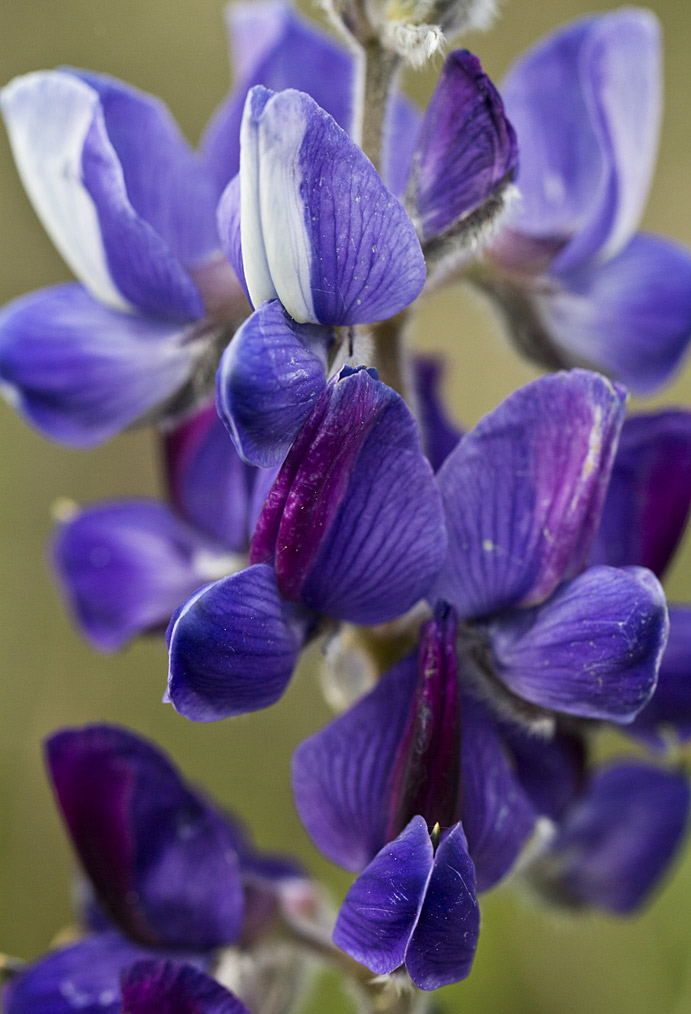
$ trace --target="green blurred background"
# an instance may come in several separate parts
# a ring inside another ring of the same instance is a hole
[[[167,664],[162,642],[140,641],[118,656],[99,657],[73,632],[47,572],[45,547],[52,503],[63,495],[82,502],[110,496],[157,493],[159,478],[155,444],[149,432],[126,435],[100,450],[83,453],[52,447],[26,427],[4,404],[0,405],[0,443],[3,465],[0,487],[0,575],[4,586],[0,611],[0,656],[3,666],[0,712],[0,949],[27,958],[39,953],[70,918],[70,855],[44,779],[40,756],[42,738],[56,727],[103,719],[123,723],[145,733],[171,752],[185,772],[246,818],[264,849],[292,849],[341,896],[349,879],[316,854],[293,814],[289,784],[289,759],[294,746],[329,717],[315,686],[309,657],[280,705],[251,717],[209,726],[189,724],[160,702]],[[484,899],[481,942],[473,974],[466,983],[439,992],[443,1010],[468,1012],[608,1012],[682,1014],[691,1010],[691,848],[650,908],[639,919],[616,921],[594,916],[569,919],[540,911],[507,888]],[[111,73],[163,97],[193,141],[229,84],[221,0],[5,0],[0,7],[0,77],[3,82],[22,72],[69,63]],[[443,350],[450,363],[447,392],[457,418],[469,424],[535,373],[507,348],[496,322],[477,298],[458,288],[434,299],[420,314],[415,341],[427,350]],[[657,0],[651,5],[663,23],[666,52],[666,106],[659,165],[644,225],[691,245],[690,153],[691,149],[691,10],[687,0]],[[1,302],[34,288],[68,279],[68,272],[52,249],[22,192],[3,135],[0,139]],[[579,0],[506,0],[494,31],[466,39],[496,82],[514,57],[542,33],[580,13],[616,6]],[[691,599],[688,539],[666,585],[671,599]],[[691,370],[687,368],[655,403],[689,405]],[[441,63],[433,71],[407,76],[408,90],[424,103]],[[341,1011],[342,1002],[327,988],[313,1010]]]

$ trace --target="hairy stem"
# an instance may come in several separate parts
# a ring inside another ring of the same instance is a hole
[[[373,37],[362,43],[363,58],[361,68],[360,102],[359,107],[361,111],[360,142],[362,148],[377,169],[381,174],[383,157],[384,127],[387,109],[393,87],[401,61],[398,55],[383,48],[377,37]]]

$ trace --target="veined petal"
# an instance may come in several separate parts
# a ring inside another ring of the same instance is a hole
[[[377,974],[387,974],[403,964],[410,940],[418,920],[434,865],[434,852],[426,822],[416,815],[394,841],[384,846],[350,888],[339,913],[333,933],[334,942],[354,959]]]
[[[656,686],[661,657],[667,640],[669,625],[663,590],[654,575],[643,568],[591,567],[573,581],[565,583],[547,602],[529,611],[507,613],[493,621],[489,627],[498,675],[516,694],[540,706],[584,717],[604,719],[623,723],[630,722],[650,699]]]
[[[690,800],[689,786],[684,776],[633,762],[613,763],[595,774],[584,796],[573,806],[536,870],[538,882],[555,899],[573,907],[590,906],[621,914],[633,911],[643,903],[666,871],[678,848],[687,826]]]
[[[113,931],[92,936],[53,951],[35,961],[5,986],[2,992],[3,1011],[7,1014],[104,1014],[121,1014],[120,971],[135,961],[152,957],[152,952],[134,944]]]
[[[60,442],[79,447],[93,446],[116,434],[174,395],[187,381],[195,367],[199,346],[187,341],[184,327],[143,316],[115,311],[101,305],[80,285],[69,284],[38,291],[13,301],[0,312],[0,379],[7,399],[45,435]]]
[[[456,50],[446,59],[439,81],[425,113],[415,158],[412,185],[412,199],[423,242],[444,233],[470,213],[480,207],[512,179],[516,170],[518,156],[516,136],[504,113],[501,98],[475,56],[464,50]]]
[[[272,567],[258,564],[202,589],[190,598],[173,617],[168,631],[169,651],[169,698],[178,712],[195,721],[212,721],[266,707],[278,700],[288,684],[310,623],[306,616],[280,596]]]
[[[558,286],[544,295],[537,296],[535,305],[542,324],[557,348],[557,354],[565,364],[587,362],[615,377],[641,393],[649,393],[663,384],[679,366],[691,342],[691,252],[676,244],[654,236],[638,234],[615,256],[606,262],[560,277]]]
[[[240,455],[248,462],[263,467],[280,464],[326,384],[327,355],[334,338],[332,330],[318,325],[298,324],[288,315],[278,300],[261,305],[236,333],[223,355],[217,376],[217,396],[218,410]]]
[[[308,93],[346,130],[350,130],[353,63],[350,53],[298,15],[289,3],[250,1],[229,6],[226,13],[232,53],[232,66],[236,70],[238,83],[214,115],[202,139],[203,156],[214,178],[219,193],[238,171],[240,163],[240,127],[247,93],[253,85],[262,85],[275,91],[292,88]]]
[[[255,473],[243,463],[237,454],[223,424],[217,414],[215,404],[211,404],[172,430],[165,433],[166,475],[171,501],[180,516],[198,529],[235,553],[246,552],[250,543],[249,506],[252,486]]]
[[[685,528],[691,505],[691,412],[668,410],[660,412],[633,416],[624,423],[600,523],[591,554],[590,563],[616,566],[635,565],[646,567],[661,577],[674,553]]]
[[[492,887],[510,871],[535,827],[536,812],[518,780],[495,722],[484,707],[468,695],[464,695],[461,708],[461,816],[470,854],[473,860],[478,891],[484,891]]]
[[[123,972],[121,982],[123,1014],[151,1014],[155,1012],[175,1014],[249,1014],[247,1008],[232,994],[213,979],[192,966],[181,962],[145,960],[136,962]]]
[[[581,791],[584,783],[586,758],[585,743],[579,735],[557,729],[553,735],[546,737],[524,729],[517,724],[505,722],[501,726],[502,737],[509,747],[514,761],[516,777],[533,804],[537,813],[556,821],[562,817],[567,807]]]
[[[412,981],[422,990],[432,990],[464,979],[470,972],[478,940],[480,925],[480,914],[476,895],[475,872],[461,823],[453,826],[442,838],[434,856],[433,867],[420,914],[406,953],[405,964]]]
[[[425,281],[424,259],[413,226],[399,201],[387,190],[369,160],[340,127],[306,94],[292,90],[276,93],[258,87],[249,92],[241,132],[242,153],[240,170],[243,262],[248,289],[254,306],[277,296],[294,320],[331,325],[370,323],[394,316],[417,297]]]
[[[56,733],[46,743],[47,763],[58,802],[80,859],[107,914],[133,939],[152,945],[204,950],[235,941],[242,926],[244,902],[234,827],[219,813],[186,786],[165,756],[146,741],[118,727],[98,725]]]
[[[678,739],[685,743],[691,738],[691,608],[686,606],[669,606],[670,629],[668,642],[662,657],[657,686],[653,696],[626,731],[658,749],[667,747]]]
[[[102,651],[117,650],[132,637],[146,631],[165,628],[173,612],[209,575],[209,570],[231,570],[234,562],[223,557],[223,547],[208,541],[177,519],[164,504],[142,500],[93,505],[79,510],[60,526],[53,541],[52,556],[59,583],[84,634]]]
[[[106,131],[122,169],[127,197],[136,214],[153,228],[184,266],[194,267],[208,259],[219,247],[215,223],[216,193],[205,166],[184,138],[169,111],[162,101],[108,76],[69,68],[69,72],[98,93]]]
[[[452,603],[461,618],[481,616],[516,604],[530,605],[547,597],[562,580],[579,572],[585,564],[596,529],[625,408],[625,393],[602,377],[580,370],[541,378],[517,391],[462,439],[438,472],[449,534],[449,552],[434,596]]]
[[[254,533],[251,549],[252,562],[274,561],[280,593],[326,615],[366,624],[385,622],[407,611],[431,586],[444,558],[446,539],[440,502],[431,469],[421,450],[416,424],[402,399],[365,370],[344,368],[323,392],[295,442],[268,497]]]
[[[531,236],[551,238],[564,245],[553,266],[563,272],[592,259],[610,257],[627,242],[637,224],[647,193],[656,154],[660,115],[660,56],[659,29],[655,17],[645,10],[624,9],[606,15],[581,19],[541,41],[511,70],[501,89],[507,111],[519,138],[522,159],[517,182],[524,198],[513,222],[514,228]]]
[[[417,658],[415,654],[405,659],[387,673],[371,692],[350,709],[298,746],[293,758],[293,785],[296,807],[302,822],[318,848],[331,860],[350,870],[362,870],[386,841],[390,784],[396,756],[413,704],[417,675]]]
[[[2,106],[20,175],[38,214],[62,256],[96,298],[120,311],[136,307],[148,313],[172,319],[187,320],[202,317],[204,310],[201,294],[165,241],[134,209],[128,198],[122,166],[108,136],[98,91],[67,72],[39,72],[16,79],[2,92]]]

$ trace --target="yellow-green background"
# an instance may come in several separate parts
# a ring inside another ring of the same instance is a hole
[[[52,502],[61,495],[84,501],[116,495],[156,493],[159,468],[150,434],[130,434],[87,454],[53,447],[31,431],[3,404],[0,408],[0,661],[0,949],[28,958],[40,952],[70,916],[69,879],[71,860],[41,769],[40,740],[55,727],[101,719],[124,723],[146,734],[170,751],[186,773],[247,818],[263,848],[293,849],[340,893],[349,880],[316,854],[299,825],[291,807],[288,770],[292,747],[328,718],[306,664],[280,704],[267,712],[210,726],[192,725],[160,703],[167,662],[159,641],[140,642],[115,657],[98,657],[72,631],[47,572],[45,546]],[[483,929],[475,968],[468,982],[439,993],[445,1011],[641,1014],[691,1011],[691,852],[644,915],[624,922],[590,916],[571,921],[541,912],[504,890],[483,901]],[[220,0],[0,0],[0,80],[33,69],[69,64],[106,71],[163,96],[193,141],[228,85],[228,70]],[[497,325],[480,302],[459,290],[437,298],[421,317],[416,340],[427,349],[444,349],[451,365],[446,389],[458,417],[469,424],[534,373],[505,346]],[[691,245],[691,10],[687,0],[656,0],[652,5],[663,23],[666,51],[666,106],[659,165],[644,225]],[[4,136],[0,138],[0,295],[3,302],[28,290],[69,278],[38,223],[15,176]],[[514,57],[537,36],[577,14],[616,6],[579,0],[506,0],[495,30],[467,40],[496,81]],[[671,598],[691,598],[688,544],[667,582]],[[687,368],[657,402],[689,404],[691,371]],[[423,102],[433,86],[434,72],[409,76],[409,87]],[[340,1011],[339,1001],[326,996],[313,1010]]]

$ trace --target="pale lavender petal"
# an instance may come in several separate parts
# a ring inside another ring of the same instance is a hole
[[[650,702],[646,705],[626,731],[658,749],[673,745],[679,740],[685,744],[691,737],[691,608],[687,606],[669,606],[670,629],[668,642],[662,657],[657,687]]]
[[[382,161],[382,178],[391,192],[402,199],[410,174],[422,117],[420,110],[404,96],[395,93],[389,103],[385,122]]]
[[[684,359],[691,337],[691,252],[669,241],[645,234],[637,234],[618,254],[608,261],[562,277],[558,286],[543,296],[536,297],[536,308],[543,326],[557,347],[557,353],[565,364],[589,363],[622,381],[637,391],[648,393],[667,381]]]
[[[425,282],[424,258],[412,223],[399,201],[388,191],[368,159],[341,128],[306,94],[290,90],[278,94],[256,87],[249,93],[242,126],[241,190],[242,248],[245,277],[254,306],[277,296],[294,320],[331,325],[370,323],[393,316],[415,299]]]
[[[132,962],[150,957],[153,953],[124,939],[118,934],[111,932],[96,935],[53,951],[35,961],[5,986],[2,992],[4,1014],[105,1014],[121,1014],[120,972]]]
[[[422,454],[416,424],[402,399],[365,370],[343,369],[337,379],[327,386],[295,442],[268,497],[253,538],[250,557],[255,563],[274,560],[280,593],[323,613],[358,623],[374,624],[388,621],[408,610],[429,590],[445,556],[446,538],[439,496],[429,464]]]
[[[396,757],[414,699],[417,676],[417,656],[411,655],[388,672],[370,693],[349,710],[300,745],[293,756],[293,787],[297,811],[305,827],[317,846],[329,859],[350,870],[362,870],[385,842],[389,813],[390,782]]]
[[[623,246],[634,231],[646,199],[657,148],[660,113],[660,84],[659,29],[654,16],[643,10],[625,9],[601,16],[583,19],[557,31],[528,52],[509,74],[501,89],[508,114],[516,129],[522,154],[518,182],[523,199],[512,227],[531,236],[553,239],[563,245],[554,267],[566,271],[597,256],[610,256]]]
[[[456,50],[446,59],[437,86],[425,112],[414,163],[411,198],[423,242],[445,232],[482,205],[514,177],[518,158],[516,136],[504,113],[501,98],[475,56],[464,50]]]
[[[585,565],[596,529],[625,408],[626,395],[601,376],[579,370],[541,378],[517,391],[465,436],[437,473],[445,507],[450,549],[435,595],[453,604],[461,618],[480,616],[509,606],[533,604],[547,597],[562,579],[578,573]]]
[[[105,75],[69,68],[68,70],[98,93],[107,135],[122,169],[127,197],[137,215],[153,228],[185,266],[193,267],[208,259],[219,247],[215,223],[216,193],[205,166],[184,138],[166,106],[161,100]]]
[[[493,719],[482,705],[467,695],[463,699],[461,711],[462,721],[460,742],[461,752],[461,816],[476,874],[478,891],[488,890],[510,871],[534,829],[536,814],[533,806],[517,779],[508,753]]]
[[[234,828],[224,817],[185,785],[166,757],[147,741],[114,726],[96,725],[55,733],[46,743],[47,763],[60,809],[81,861],[108,916],[132,938],[144,944],[204,950],[232,942],[239,936],[243,920],[244,901]]]
[[[222,564],[222,548],[210,543],[176,518],[165,505],[152,501],[139,500],[106,503],[79,509],[57,529],[52,546],[52,560],[61,588],[82,631],[101,650],[113,652],[133,637],[149,630],[164,630],[173,612],[207,578],[210,563]]]
[[[387,974],[402,964],[421,909],[434,864],[433,848],[426,822],[418,816],[413,818],[397,838],[382,849],[350,888],[339,913],[333,933],[334,942],[357,961],[377,974]]]
[[[351,55],[331,38],[300,17],[288,3],[258,2],[230,5],[227,14],[234,66],[238,76],[238,83],[214,115],[202,139],[203,156],[215,180],[219,194],[239,169],[240,127],[247,92],[255,85],[263,85],[275,91],[291,88],[306,92],[346,130],[350,129],[353,62]]]
[[[687,779],[682,775],[631,762],[611,764],[595,774],[585,795],[571,809],[543,861],[542,871],[545,886],[557,898],[572,906],[590,906],[621,914],[630,912],[642,905],[665,873],[680,845],[688,823],[690,797]]]
[[[405,964],[412,981],[422,990],[432,990],[465,979],[470,972],[479,936],[480,914],[476,896],[475,873],[461,824],[456,824],[443,836],[434,856],[433,868],[419,917],[406,953]]]
[[[179,962],[146,960],[137,962],[123,972],[121,979],[123,1014],[225,1014],[249,1014],[247,1008],[232,994],[213,979],[190,965]]]
[[[655,576],[643,568],[591,567],[573,581],[565,583],[547,602],[530,610],[506,613],[488,625],[498,674],[513,692],[539,706],[581,716],[625,723],[631,721],[652,696],[669,628],[664,593]]]
[[[169,698],[176,709],[187,718],[197,721],[212,721],[266,707],[278,700],[289,682],[300,650],[306,638],[309,620],[279,595],[272,567],[258,564],[199,590],[173,617],[168,631],[169,649]]]
[[[600,523],[590,558],[590,564],[608,564],[613,566],[638,565],[646,567],[661,577],[674,553],[685,528],[691,505],[691,412],[667,410],[661,412],[633,416],[624,423]]]
[[[32,424],[48,437],[80,448],[100,443],[124,429],[175,394],[189,378],[196,364],[197,348],[185,340],[185,328],[151,318],[112,310],[95,301],[81,285],[70,284],[42,290],[16,300],[0,311],[0,378],[5,395]]]
[[[240,460],[213,403],[175,428],[165,433],[166,476],[172,504],[181,516],[200,531],[236,553],[247,551],[249,542],[249,504],[254,472]]]
[[[327,359],[334,337],[332,330],[321,326],[296,323],[285,311],[278,300],[261,305],[236,333],[223,355],[217,376],[217,408],[239,453],[245,461],[265,468],[280,464],[326,384]]]

